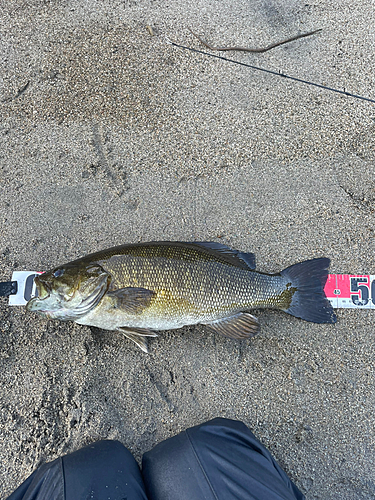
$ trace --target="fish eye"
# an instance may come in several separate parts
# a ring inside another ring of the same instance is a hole
[[[64,273],[64,269],[62,269],[60,268],[53,272],[53,277],[57,278],[63,275]]]

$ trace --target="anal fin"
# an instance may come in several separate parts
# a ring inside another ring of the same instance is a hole
[[[117,329],[122,333],[129,339],[133,341],[143,352],[148,353],[147,341],[146,337],[157,337],[157,334],[151,330],[144,328],[121,327]]]
[[[212,330],[230,338],[237,339],[245,339],[251,337],[257,333],[259,329],[259,324],[257,318],[249,313],[245,312],[241,312],[232,316],[218,320],[205,324]]]

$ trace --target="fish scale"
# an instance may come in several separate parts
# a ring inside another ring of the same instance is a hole
[[[183,260],[180,255],[151,257],[145,256],[125,256],[118,265],[112,265],[111,258],[99,262],[114,278],[117,287],[121,288],[125,286],[146,288],[155,291],[156,295],[151,302],[150,309],[144,312],[144,316],[151,313],[151,309],[157,311],[167,317],[175,316],[180,324],[182,315],[199,315],[199,319],[212,319],[219,314],[224,316],[230,312],[260,307],[274,307],[279,304],[278,297],[285,286],[285,279],[279,276],[271,277],[229,266],[225,263],[203,259],[196,253],[196,262]],[[162,291],[169,292],[163,296]]]

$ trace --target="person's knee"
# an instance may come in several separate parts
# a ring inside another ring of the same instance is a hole
[[[250,430],[242,421],[224,418],[220,417],[215,418],[198,425],[187,429],[186,431],[191,435],[195,433],[203,432],[207,432],[213,435],[221,436],[231,432],[249,434],[252,436],[254,436]]]
[[[68,455],[62,457],[64,472],[66,499],[83,498],[88,497],[90,488],[96,492],[95,498],[105,498],[112,495],[122,493],[123,497],[127,498],[146,499],[143,483],[138,464],[128,449],[120,441],[103,440],[91,444]]]
[[[187,429],[187,430],[159,444],[143,457],[143,475],[147,492],[152,500],[197,500],[202,498],[231,500],[236,498],[251,499],[271,499],[282,498],[293,500],[304,498],[278,465],[269,452],[255,437],[245,424],[239,421],[222,418],[215,419]]]

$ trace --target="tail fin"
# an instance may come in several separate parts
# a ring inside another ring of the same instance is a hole
[[[319,323],[336,323],[336,316],[324,292],[324,288],[327,278],[330,261],[328,258],[318,258],[293,265],[282,271],[281,275],[287,279],[291,283],[290,287],[295,289],[290,306],[285,312],[308,321]]]

